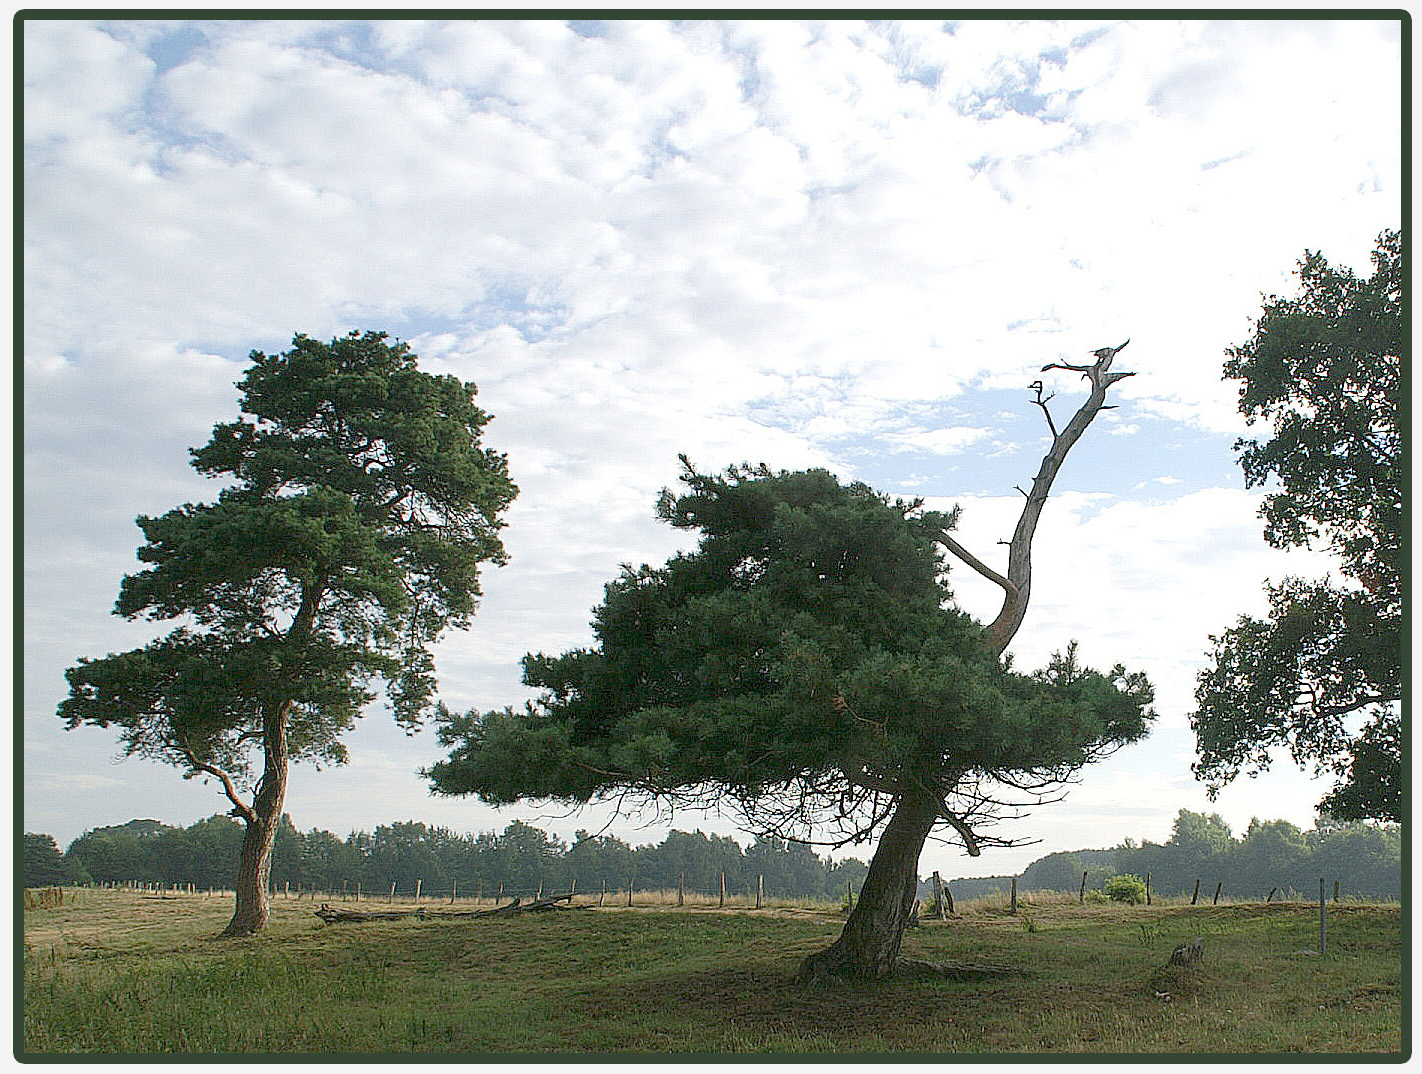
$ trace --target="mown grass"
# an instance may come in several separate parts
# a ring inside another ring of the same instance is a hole
[[[595,908],[501,919],[402,920],[326,926],[313,916],[311,901],[278,901],[269,931],[253,939],[215,939],[231,912],[228,900],[195,896],[161,900],[123,892],[85,892],[76,900],[24,912],[22,1057],[56,1054],[365,1054],[658,1053],[1168,1054],[1381,1053],[1404,1059],[1402,912],[1397,906],[1330,905],[1327,952],[1318,955],[1317,907],[1300,904],[1126,907],[1037,898],[1012,915],[996,904],[961,904],[958,916],[910,930],[904,954],[928,960],[1006,965],[1015,972],[986,980],[904,979],[870,985],[798,986],[791,981],[800,958],[836,937],[843,917],[831,911]],[[1205,939],[1205,959],[1197,967],[1166,968],[1171,949],[1198,934]]]

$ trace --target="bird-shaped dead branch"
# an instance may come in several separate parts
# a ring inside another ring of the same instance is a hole
[[[1029,387],[1035,391],[1035,403],[1043,412],[1050,431],[1054,438],[1059,434],[1054,423],[1047,404],[1051,399],[1055,398],[1055,393],[1044,396],[1044,386],[1042,380],[1036,380]]]

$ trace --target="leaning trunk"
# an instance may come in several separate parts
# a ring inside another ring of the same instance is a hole
[[[268,897],[272,854],[284,802],[288,768],[286,733],[286,706],[266,723],[264,739],[264,771],[250,811],[244,817],[246,824],[236,881],[236,909],[222,936],[247,936],[261,931],[268,923],[270,912]]]
[[[840,937],[829,948],[806,957],[799,970],[799,980],[808,982],[830,976],[875,980],[890,976],[895,970],[903,935],[911,917],[918,886],[918,863],[922,849],[939,815],[937,801],[923,794],[902,794],[876,850],[857,902]]]

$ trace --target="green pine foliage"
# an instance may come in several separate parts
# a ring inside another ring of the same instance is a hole
[[[594,620],[595,645],[560,655],[530,654],[524,661],[524,681],[542,693],[522,710],[440,714],[440,733],[451,754],[428,771],[441,794],[476,794],[492,804],[531,798],[580,803],[620,791],[681,801],[734,803],[750,815],[784,815],[789,808],[801,822],[842,820],[859,790],[920,781],[950,795],[963,781],[1069,773],[1105,750],[1145,734],[1151,691],[1144,678],[1117,668],[1105,675],[1079,665],[1074,645],[1036,675],[1013,673],[981,644],[982,627],[954,606],[935,536],[955,524],[953,516],[880,495],[862,484],[843,485],[825,471],[780,472],[739,466],[719,475],[700,474],[684,460],[683,495],[664,492],[657,512],[667,524],[699,533],[699,546],[659,567],[628,567],[607,588]]]
[[[197,471],[226,483],[212,502],[181,505],[160,516],[137,519],[146,541],[137,553],[145,569],[123,579],[115,611],[126,618],[176,622],[175,629],[140,649],[80,661],[67,672],[71,692],[58,711],[70,728],[83,724],[120,729],[125,752],[244,782],[252,777],[250,748],[281,724],[289,759],[340,764],[347,756],[340,739],[384,685],[395,720],[413,728],[432,708],[435,685],[431,647],[444,630],[466,626],[479,598],[478,568],[506,558],[499,536],[502,514],[516,493],[503,456],[479,444],[489,416],[474,404],[475,385],[422,372],[408,346],[375,332],[353,333],[325,343],[298,334],[285,354],[255,353],[240,383],[242,418],[216,426],[208,443],[191,454]]]

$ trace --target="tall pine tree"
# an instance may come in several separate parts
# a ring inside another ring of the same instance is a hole
[[[342,763],[347,754],[339,738],[376,696],[371,686],[383,681],[395,720],[414,728],[432,708],[435,683],[431,646],[447,628],[465,625],[476,608],[480,565],[504,562],[500,516],[516,494],[503,456],[480,445],[489,416],[474,404],[475,385],[422,372],[407,345],[369,331],[322,342],[298,334],[283,354],[254,353],[240,387],[243,419],[219,425],[191,462],[203,474],[229,482],[214,501],[137,519],[146,541],[137,554],[147,568],[122,580],[116,611],[127,618],[179,622],[173,631],[143,648],[80,662],[67,672],[71,695],[58,708],[67,724],[119,728],[126,753],[170,762],[189,776],[217,778],[245,829],[229,935],[252,934],[267,924],[267,879],[292,761]]]

